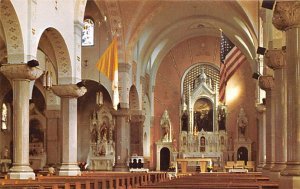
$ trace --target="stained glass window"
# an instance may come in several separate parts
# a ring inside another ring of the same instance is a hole
[[[82,33],[82,46],[90,46],[94,45],[94,24],[93,20],[89,19],[85,19],[84,21],[84,25]]]
[[[1,129],[3,130],[7,130],[8,111],[7,105],[4,103],[3,102],[2,109],[2,114]]]

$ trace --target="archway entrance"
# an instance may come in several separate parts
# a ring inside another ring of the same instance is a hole
[[[245,164],[248,160],[248,151],[246,147],[240,147],[237,152],[237,160],[244,160],[245,162]]]
[[[169,167],[170,163],[170,150],[167,148],[165,147],[161,149],[160,154],[160,170],[163,171],[167,171]]]

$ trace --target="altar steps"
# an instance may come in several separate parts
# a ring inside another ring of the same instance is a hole
[[[270,181],[268,177],[261,176],[261,173],[215,173],[198,173],[187,176],[183,176],[172,180],[168,180],[163,182],[150,185],[139,186],[138,188],[153,188],[157,189],[162,188],[179,188],[183,189],[187,188],[210,189],[222,189],[226,188],[231,189],[278,189],[278,183]]]

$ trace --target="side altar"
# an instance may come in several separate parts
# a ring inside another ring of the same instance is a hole
[[[113,118],[111,113],[107,107],[103,106],[97,110],[95,109],[90,118],[90,139],[88,159],[88,169],[93,170],[112,170],[115,163],[115,147],[114,132],[115,126]]]

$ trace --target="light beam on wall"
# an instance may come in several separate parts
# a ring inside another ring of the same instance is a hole
[[[228,104],[236,100],[236,98],[237,100],[240,94],[240,87],[238,86],[227,86],[226,89],[226,101]]]

